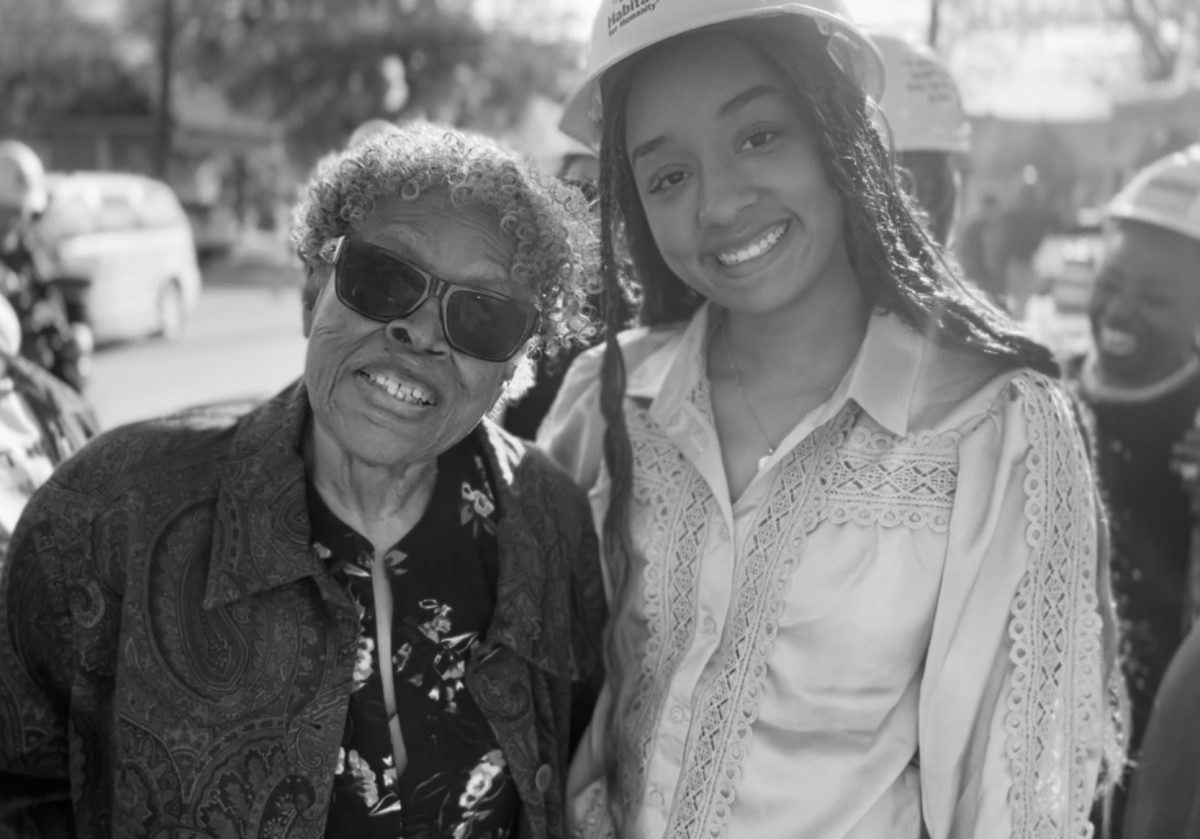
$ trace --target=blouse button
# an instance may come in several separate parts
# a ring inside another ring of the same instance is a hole
[[[730,532],[728,527],[723,521],[718,528],[718,533],[719,537],[723,540],[728,541],[730,537]]]
[[[679,705],[675,705],[670,712],[670,717],[673,722],[678,723],[683,723],[686,717],[686,713],[683,707]]]
[[[663,807],[665,803],[665,799],[661,791],[655,787],[650,790],[648,795],[648,799],[651,805],[657,808]]]
[[[702,623],[703,631],[707,634],[715,634],[717,631],[717,624],[715,620],[712,616],[705,616]]]
[[[552,770],[548,764],[542,764],[536,772],[534,780],[536,788],[539,792],[544,793],[549,789],[552,776]]]

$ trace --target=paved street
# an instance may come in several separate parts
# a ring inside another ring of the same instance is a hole
[[[102,348],[96,355],[92,383],[87,394],[105,428],[169,412],[198,403],[271,395],[302,371],[305,344],[301,332],[301,311],[297,281],[289,268],[260,266],[229,270],[217,267],[207,272],[204,290],[183,338],[171,344],[154,339]]]

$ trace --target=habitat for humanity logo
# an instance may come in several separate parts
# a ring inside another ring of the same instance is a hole
[[[612,0],[613,11],[609,14],[607,22],[609,36],[613,35],[620,29],[634,19],[643,14],[654,10],[660,0]]]

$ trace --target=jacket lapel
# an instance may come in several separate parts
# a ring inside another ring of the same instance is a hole
[[[320,562],[310,549],[305,470],[300,441],[309,410],[306,390],[302,382],[296,382],[270,401],[250,412],[237,426],[229,460],[225,463],[218,493],[210,568],[205,593],[204,608],[217,608],[323,571]]]

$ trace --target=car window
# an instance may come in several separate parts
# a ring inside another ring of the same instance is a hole
[[[49,204],[45,213],[38,221],[38,232],[46,240],[52,242],[93,232],[96,228],[96,214],[99,198],[96,190],[69,179],[51,183]]]
[[[137,208],[141,225],[150,228],[155,228],[175,226],[186,222],[186,216],[171,188],[163,183],[149,181],[144,184],[140,201]]]
[[[140,219],[135,207],[130,189],[114,184],[108,184],[101,188],[99,205],[96,218],[96,228],[100,231],[118,231],[129,230],[140,226]]]

